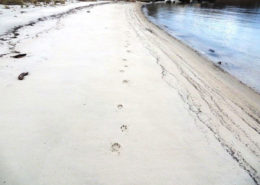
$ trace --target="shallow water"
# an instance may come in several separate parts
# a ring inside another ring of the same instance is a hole
[[[160,3],[146,5],[143,10],[150,20],[164,29],[171,34],[197,50],[216,63],[221,61],[221,67],[260,93],[260,10],[259,6],[244,7],[234,6],[219,6],[213,5],[204,7],[200,4],[186,5],[179,5]]]

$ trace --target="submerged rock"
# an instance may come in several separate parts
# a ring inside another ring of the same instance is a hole
[[[213,53],[215,52],[215,50],[211,49],[208,50]]]

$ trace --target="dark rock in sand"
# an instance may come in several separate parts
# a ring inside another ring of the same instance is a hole
[[[38,21],[44,21],[44,19],[42,18],[38,18]]]
[[[28,54],[19,54],[11,57],[15,58],[21,58],[26,56]]]
[[[35,23],[36,22],[31,22],[27,25],[29,26],[33,26]]]
[[[151,33],[152,33],[154,32],[150,29],[148,28],[144,28]]]
[[[217,63],[220,65],[223,63],[220,61]]]
[[[25,76],[26,76],[30,73],[26,72],[23,72],[25,73],[21,73],[18,77],[18,80],[23,80]]]

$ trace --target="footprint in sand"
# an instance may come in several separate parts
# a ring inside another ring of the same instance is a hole
[[[129,65],[124,65],[125,68],[129,67],[127,66]]]
[[[120,70],[121,73],[126,72],[124,70]]]
[[[132,51],[128,50],[126,51],[129,53]]]
[[[111,146],[111,151],[114,152],[118,152],[119,154],[121,147],[122,146],[118,143],[113,143]]]
[[[124,58],[121,60],[126,61],[128,60]]]
[[[122,109],[124,107],[122,106],[124,105],[121,104],[117,105],[118,110],[119,109]]]
[[[126,83],[125,84],[129,82],[128,80],[123,80],[122,83]]]
[[[120,128],[122,132],[128,131],[126,130],[128,129],[127,125],[122,125]]]

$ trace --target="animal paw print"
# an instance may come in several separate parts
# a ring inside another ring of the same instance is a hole
[[[122,132],[128,131],[126,130],[128,129],[127,125],[122,125],[120,128]]]
[[[117,105],[118,110],[119,109],[122,109],[124,107],[122,106],[124,105],[121,104]]]
[[[111,151],[114,152],[118,152],[119,154],[121,147],[122,146],[118,143],[113,143],[111,146]]]

